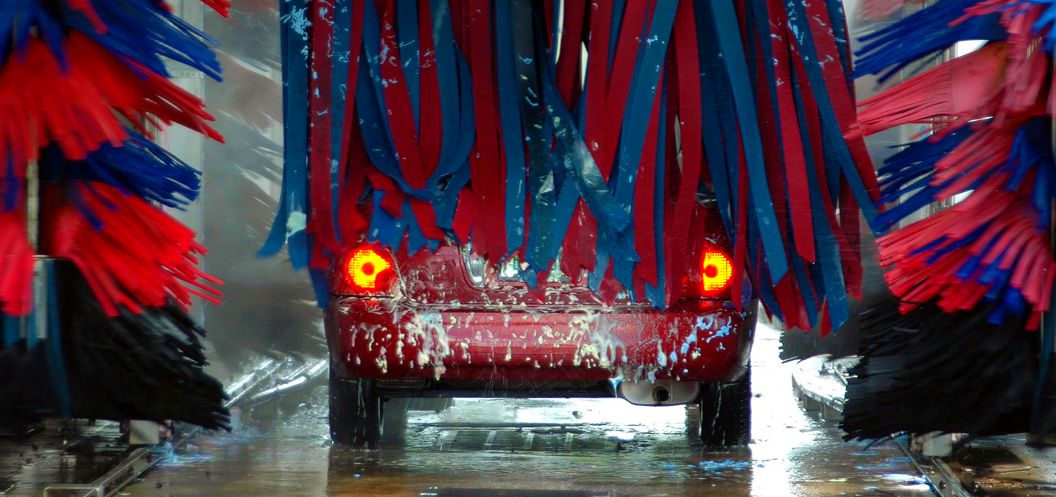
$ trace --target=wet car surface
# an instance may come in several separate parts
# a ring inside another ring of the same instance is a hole
[[[790,387],[789,366],[778,361],[778,332],[760,324],[753,353],[753,440],[747,448],[713,451],[690,443],[686,435],[686,407],[635,407],[620,399],[534,400],[490,399],[458,399],[445,412],[411,412],[405,435],[374,452],[334,447],[327,437],[326,386],[315,389],[298,405],[279,414],[273,422],[194,440],[189,450],[172,458],[125,492],[134,496],[298,495],[342,496],[363,495],[394,496],[574,495],[865,496],[899,496],[932,495],[928,485],[917,474],[910,459],[890,443],[867,448],[863,443],[844,443],[836,424],[815,419],[799,409]],[[252,415],[263,420],[263,412]]]

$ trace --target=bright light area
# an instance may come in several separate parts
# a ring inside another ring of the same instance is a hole
[[[377,280],[380,274],[391,268],[391,263],[385,258],[372,248],[367,247],[357,248],[349,259],[347,271],[352,280],[353,284],[360,289],[372,290],[376,289]]]
[[[955,58],[971,53],[978,50],[984,46],[986,42],[985,40],[968,40],[966,41],[958,42],[954,45],[953,54]]]

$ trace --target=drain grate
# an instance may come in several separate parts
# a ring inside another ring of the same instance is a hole
[[[474,452],[487,451],[512,453],[523,452],[559,454],[591,452],[602,453],[637,450],[647,446],[642,440],[628,439],[607,430],[611,425],[594,426],[585,424],[503,423],[432,423],[428,424],[417,424],[410,429],[406,447],[433,452]]]
[[[504,451],[565,452],[598,444],[591,443],[577,433],[565,430],[525,429],[483,429],[441,429],[436,441],[440,451]],[[603,439],[601,444],[612,445]]]

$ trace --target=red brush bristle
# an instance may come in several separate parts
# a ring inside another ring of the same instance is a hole
[[[23,316],[29,314],[32,309],[33,301],[31,293],[34,260],[32,251],[27,238],[25,216],[15,210],[14,212],[0,212],[0,313],[12,316]]]
[[[993,185],[1001,181],[992,181],[977,190],[965,201],[951,208],[878,239],[882,265],[891,267],[885,276],[893,293],[903,300],[902,311],[909,312],[921,304],[937,298],[939,306],[946,312],[971,310],[980,304],[990,286],[981,283],[984,269],[1000,258],[999,270],[1011,272],[1009,285],[1021,292],[1025,300],[1037,311],[1047,309],[1051,296],[1053,275],[1056,271],[1056,264],[1051,255],[1052,248],[1046,233],[1037,230],[1032,221],[1033,210],[1025,196],[1012,194]],[[958,274],[972,257],[981,257],[980,267],[965,279]],[[987,228],[978,239],[964,246],[954,247],[964,237],[983,227]],[[939,257],[935,255],[951,247]]]
[[[202,0],[205,5],[211,8],[222,16],[227,17],[230,15],[230,10],[232,5],[231,1],[227,0]]]
[[[223,138],[206,123],[213,119],[205,110],[201,100],[149,70],[119,59],[84,35],[71,32],[66,41],[68,67],[62,67],[43,42],[36,39],[29,41],[24,57],[14,57],[0,71],[0,156],[10,157],[15,163],[24,163],[37,158],[37,151],[52,142],[56,143],[67,157],[76,160],[83,159],[103,143],[120,146],[128,136],[118,115],[143,128],[143,123],[158,124],[178,123],[218,140]]]
[[[969,121],[995,115],[1002,96],[1004,70],[1008,54],[1008,45],[1004,43],[992,43],[983,49],[961,57],[909,79],[878,95],[860,102],[859,120],[866,135],[903,124],[954,123],[961,124]]]
[[[146,201],[102,183],[84,183],[72,186],[88,211],[97,220],[101,228],[92,225],[81,210],[67,202],[62,202],[43,226],[43,237],[49,244],[44,248],[50,255],[69,259],[79,267],[107,314],[115,317],[121,307],[137,312],[144,307],[161,307],[172,299],[187,307],[194,295],[218,304],[221,292],[212,286],[222,284],[219,280],[202,272],[198,267],[198,256],[205,253],[205,248],[194,240],[194,232]]]

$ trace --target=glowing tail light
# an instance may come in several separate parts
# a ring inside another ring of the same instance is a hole
[[[734,268],[732,262],[726,253],[713,247],[709,247],[703,251],[701,258],[700,289],[702,296],[716,296],[723,293],[729,288],[733,275]]]
[[[341,288],[337,289],[338,293],[348,293],[364,295],[380,295],[391,294],[396,282],[396,272],[392,258],[383,250],[370,245],[362,245],[350,251],[344,260],[340,282]]]

